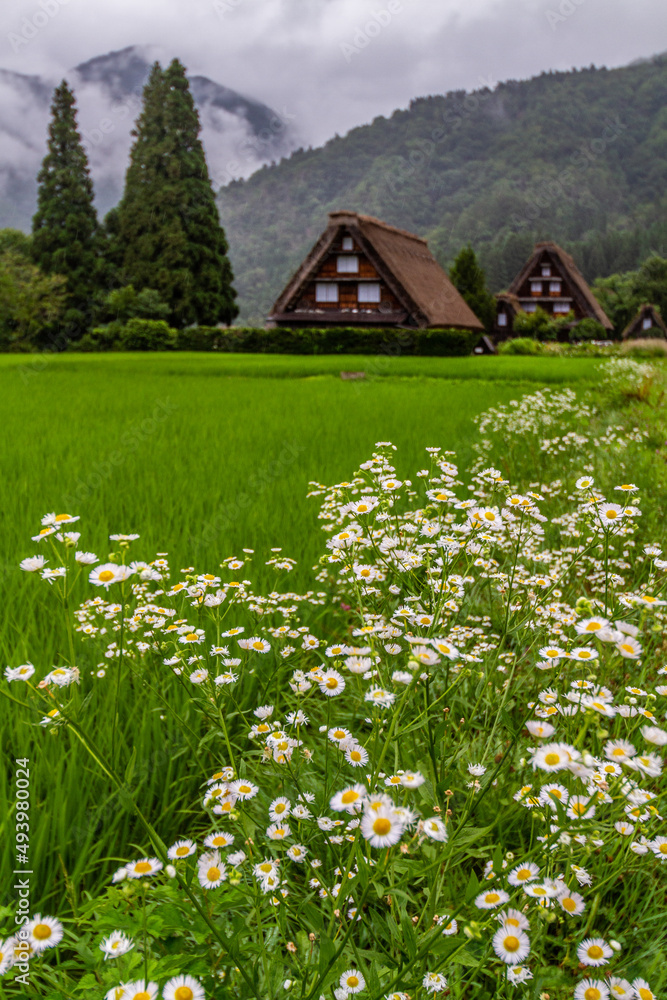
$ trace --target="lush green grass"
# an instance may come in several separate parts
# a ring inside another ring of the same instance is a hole
[[[178,352],[163,353],[28,355],[0,355],[0,370],[13,371],[23,386],[30,387],[36,375],[68,371],[72,373],[104,373],[104,377],[143,377],[147,375],[215,377],[286,378],[305,378],[323,375],[338,376],[341,371],[364,371],[369,379],[388,377],[419,377],[529,382],[547,384],[569,384],[594,379],[599,359],[587,358],[502,356],[442,357],[407,357],[347,355],[300,356],[288,355],[213,354]]]
[[[334,483],[350,476],[378,440],[391,440],[399,447],[397,468],[405,473],[424,463],[424,446],[437,444],[459,453],[463,464],[472,457],[473,417],[486,407],[506,401],[545,382],[584,382],[594,377],[596,361],[569,359],[499,358],[302,358],[168,354],[94,356],[0,357],[0,414],[3,432],[3,475],[0,485],[3,525],[0,541],[3,593],[0,609],[2,664],[33,660],[41,677],[63,647],[53,605],[43,599],[49,584],[18,570],[19,560],[40,550],[32,540],[46,511],[80,514],[81,547],[106,558],[108,533],[139,531],[132,555],[147,559],[167,550],[174,568],[195,564],[202,570],[216,571],[222,558],[249,546],[256,550],[255,565],[243,570],[261,590],[271,589],[272,578],[264,564],[271,546],[281,546],[301,564],[290,585],[301,589],[313,579],[310,569],[322,550],[315,503],[305,499],[310,479]],[[59,851],[75,888],[107,873],[95,859],[127,853],[126,843],[135,835],[127,809],[103,795],[104,785],[88,779],[87,756],[69,734],[50,735],[19,722],[16,706],[0,701],[0,729],[7,758],[30,756],[37,817],[32,846],[38,878],[33,890],[35,902],[52,892],[60,868]],[[145,693],[139,683],[123,688],[124,740],[137,748],[136,792],[165,835],[179,830],[181,796],[174,790],[184,746],[165,756],[164,747],[173,737],[154,711],[145,711]],[[109,744],[109,691],[101,683],[88,707],[102,748]],[[340,370],[364,370],[374,376],[365,382],[341,382]],[[92,669],[88,651],[76,652],[83,669]],[[9,815],[0,793],[0,816]],[[76,597],[90,596],[84,586]]]

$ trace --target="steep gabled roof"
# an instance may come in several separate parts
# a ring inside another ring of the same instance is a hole
[[[341,230],[349,232],[412,319],[420,327],[453,326],[482,331],[483,326],[451,282],[448,276],[432,255],[425,240],[415,235],[387,224],[373,217],[348,211],[329,212],[329,225],[274,304],[271,319],[287,313],[298,299],[306,283],[313,278]]]
[[[626,339],[637,334],[650,334],[650,331],[643,331],[641,327],[642,321],[646,316],[650,316],[653,322],[653,326],[661,331],[663,337],[667,338],[667,326],[656,308],[651,304],[645,302],[639,309],[637,313],[622,332],[622,339]]]
[[[502,303],[510,307],[514,314],[521,312],[521,305],[517,296],[512,293],[507,292],[495,293],[495,298],[498,303]]]
[[[596,319],[608,330],[613,330],[613,324],[602,308],[570,255],[554,242],[550,241],[536,242],[532,256],[508,288],[509,293],[517,294],[524,281],[531,275],[543,252],[548,251],[556,260],[560,266],[563,275],[570,279],[579,300],[579,304],[583,310]]]

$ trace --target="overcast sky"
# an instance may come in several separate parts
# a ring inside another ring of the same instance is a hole
[[[458,89],[474,89],[510,78],[526,78],[545,70],[598,65],[617,66],[667,50],[667,0],[0,0],[0,68],[55,78],[74,65],[111,50],[135,44],[153,44],[184,61],[188,69],[261,100],[292,121],[304,141],[314,144],[407,104],[412,97]]]

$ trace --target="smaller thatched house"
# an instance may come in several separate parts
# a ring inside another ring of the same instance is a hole
[[[268,325],[290,327],[366,326],[371,328],[381,326],[418,329],[449,327],[482,332],[483,325],[467,304],[431,253],[424,239],[368,216],[349,211],[338,211],[329,213],[329,224],[274,304]]]
[[[600,305],[571,256],[554,242],[544,241],[536,244],[530,258],[511,284],[507,292],[496,295],[497,307],[495,334],[500,337],[512,336],[514,319],[518,312],[531,313],[539,307],[552,316],[563,316],[573,313],[573,324],[589,316],[598,322],[609,332],[613,331],[613,324]]]
[[[625,328],[622,333],[622,339],[649,338],[667,338],[667,326],[655,306],[647,303],[642,305],[636,315]]]

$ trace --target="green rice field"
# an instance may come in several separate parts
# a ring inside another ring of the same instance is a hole
[[[0,356],[0,416],[3,438],[0,488],[3,525],[0,541],[3,598],[0,607],[2,666],[33,661],[42,674],[55,660],[62,628],[56,604],[43,599],[49,584],[17,568],[21,559],[41,551],[30,536],[40,531],[40,518],[49,511],[80,515],[81,547],[106,560],[110,532],[138,532],[131,556],[147,560],[167,551],[172,566],[216,572],[222,559],[250,547],[257,553],[246,572],[261,592],[271,588],[273,578],[265,564],[271,547],[280,547],[300,564],[287,585],[296,589],[312,586],[312,566],[323,550],[315,501],[305,499],[310,480],[331,483],[350,477],[380,439],[396,443],[398,474],[420,467],[425,445],[438,445],[457,452],[463,465],[473,457],[474,415],[547,384],[585,386],[595,379],[596,360],[557,358],[413,358],[217,356],[196,354],[130,355]],[[18,724],[16,706],[4,699],[0,703],[0,730],[5,758],[30,757],[37,818],[33,835],[36,871],[35,905],[59,897],[65,885],[73,909],[85,888],[100,885],[137,835],[129,813],[90,772],[87,755],[69,733]],[[123,741],[136,749],[135,790],[165,835],[177,832],[192,791],[179,789],[179,775],[189,766],[189,748],[173,741],[174,736],[139,684],[123,690]],[[102,749],[109,743],[109,691],[100,683],[87,707]],[[365,371],[364,381],[343,381],[340,371]],[[7,822],[10,807],[0,791],[0,822]],[[11,858],[6,855],[0,881],[6,882]],[[50,753],[54,739],[68,744]],[[96,667],[86,661],[82,651],[82,670]],[[75,601],[90,595],[83,586]]]

